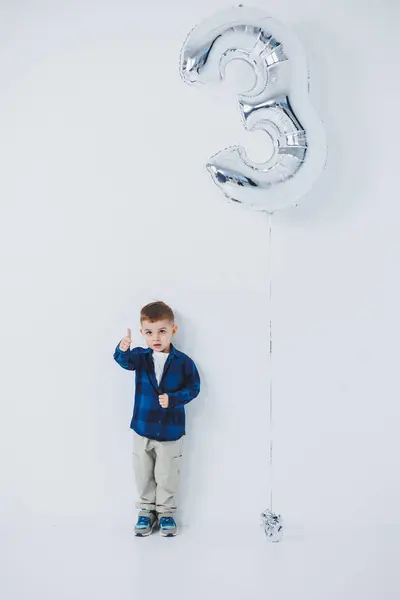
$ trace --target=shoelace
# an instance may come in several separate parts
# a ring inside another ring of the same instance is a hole
[[[138,520],[138,526],[142,526],[140,525],[146,526],[150,524],[150,518],[146,516],[140,516]]]

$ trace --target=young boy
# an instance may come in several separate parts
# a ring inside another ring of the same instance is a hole
[[[162,536],[169,537],[176,535],[177,526],[173,515],[177,510],[175,498],[178,489],[183,440],[185,433],[185,405],[199,395],[200,387],[200,378],[193,360],[173,346],[171,341],[177,330],[174,314],[171,308],[163,302],[153,302],[142,308],[140,315],[141,331],[149,348],[136,347],[130,350],[131,340],[131,330],[127,329],[127,334],[116,347],[113,358],[124,369],[136,371],[136,385],[133,415],[130,426],[134,436],[134,472],[140,500],[135,504],[140,510],[134,532],[138,536],[146,536],[151,534],[158,520]]]

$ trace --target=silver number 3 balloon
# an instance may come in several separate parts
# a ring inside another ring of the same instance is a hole
[[[180,72],[184,81],[190,84],[222,81],[228,63],[235,59],[245,60],[254,68],[255,82],[253,88],[238,95],[239,105],[244,125],[248,131],[262,130],[270,136],[273,148],[272,155],[264,162],[258,163],[251,160],[242,146],[235,146],[222,150],[209,159],[207,167],[214,181],[225,195],[230,199],[255,209],[270,213],[295,203],[308,192],[324,168],[327,152],[324,128],[309,100],[308,70],[302,46],[294,35],[282,24],[259,9],[250,9],[240,6],[219,12],[195,27],[189,34],[182,48],[180,64]]]

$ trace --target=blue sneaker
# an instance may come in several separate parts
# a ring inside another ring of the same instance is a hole
[[[144,537],[150,535],[157,523],[157,518],[155,513],[147,511],[141,511],[138,516],[138,519],[136,524],[134,530],[135,535],[139,537]]]
[[[173,517],[169,516],[160,516],[159,514],[159,522],[161,535],[164,537],[172,537],[176,535],[177,533],[177,526],[175,521]]]

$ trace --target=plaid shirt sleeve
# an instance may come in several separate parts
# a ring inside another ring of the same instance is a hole
[[[124,351],[120,349],[118,344],[114,352],[114,359],[122,368],[133,371],[137,369],[140,363],[139,348],[135,348]]]
[[[185,372],[185,379],[184,386],[177,391],[168,395],[170,408],[180,408],[198,396],[200,389],[200,376],[193,360],[187,357],[184,368]]]

